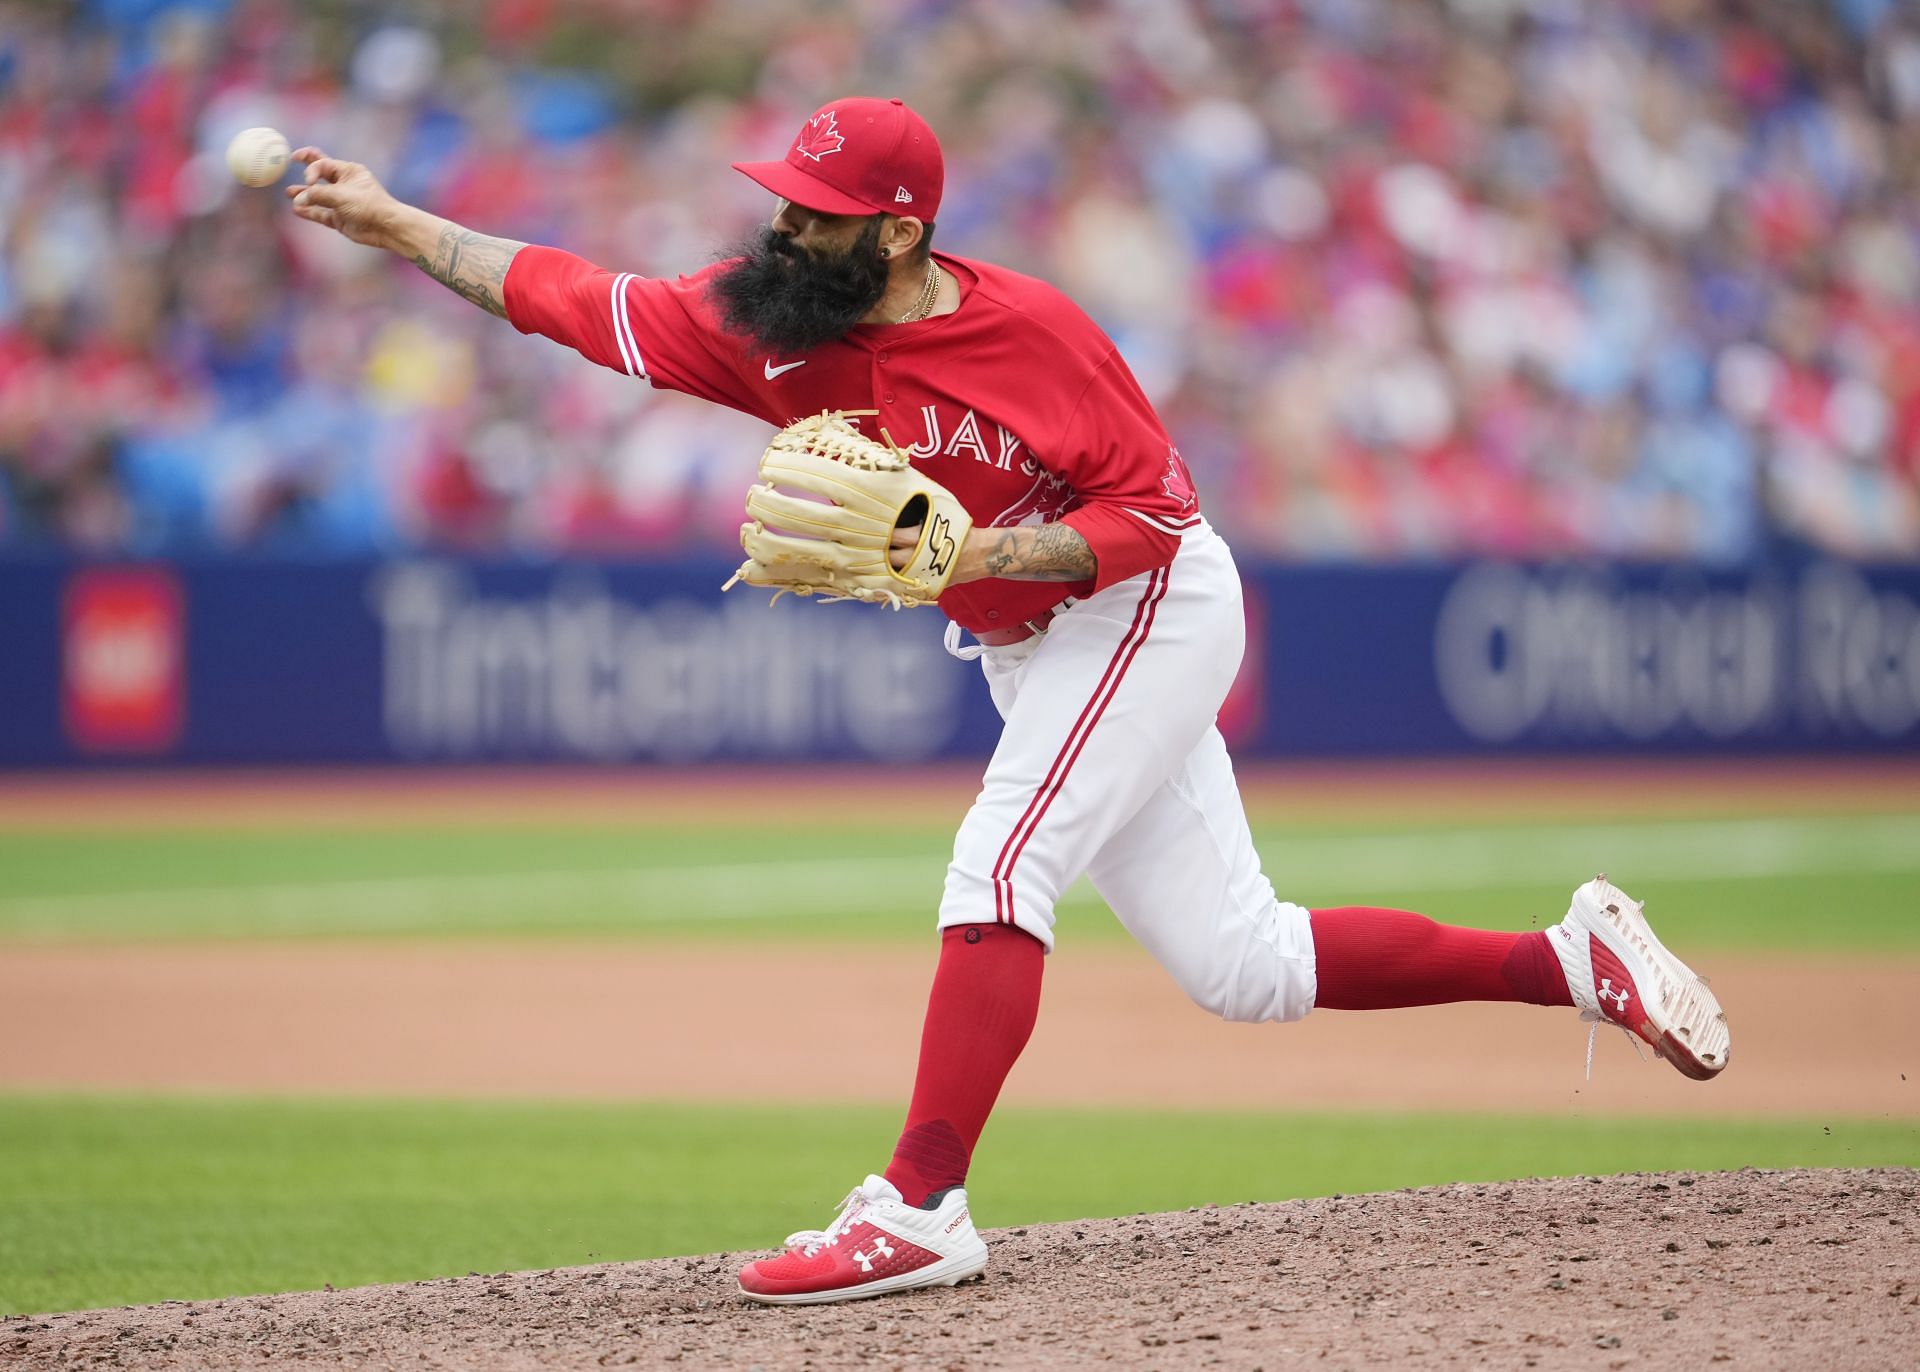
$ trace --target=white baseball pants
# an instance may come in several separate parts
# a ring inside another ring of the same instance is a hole
[[[976,649],[1005,729],[958,835],[940,909],[940,927],[997,922],[1016,924],[1053,949],[1056,900],[1084,871],[1122,923],[1200,1006],[1231,1021],[1295,1020],[1311,1010],[1317,983],[1309,912],[1277,899],[1256,854],[1229,758],[1214,720],[1240,664],[1245,637],[1240,580],[1225,542],[1204,525],[1188,535],[1171,565],[1112,586],[1058,614],[1044,633],[1008,647]]]

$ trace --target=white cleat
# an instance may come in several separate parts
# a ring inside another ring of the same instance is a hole
[[[1546,930],[1583,1020],[1616,1024],[1647,1043],[1681,1073],[1696,1080],[1709,1080],[1724,1070],[1730,1058],[1730,1032],[1726,1015],[1705,981],[1659,943],[1643,914],[1643,907],[1607,881],[1604,874],[1576,889],[1566,919]]]
[[[843,1201],[840,1212],[826,1230],[800,1232],[789,1237],[784,1254],[748,1263],[739,1275],[740,1294],[751,1300],[771,1304],[806,1304],[844,1301],[933,1286],[952,1286],[985,1270],[988,1250],[972,1224],[965,1189],[955,1186],[944,1193],[932,1211],[905,1205],[898,1191],[881,1176],[870,1176]]]

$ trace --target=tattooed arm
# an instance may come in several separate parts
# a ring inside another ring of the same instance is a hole
[[[434,216],[431,222],[420,225],[399,251],[421,270],[472,303],[499,317],[506,317],[504,283],[507,269],[516,253],[525,244],[502,238],[485,236]],[[427,237],[432,239],[431,251],[423,251]]]
[[[355,242],[396,252],[463,298],[497,316],[505,317],[504,284],[507,268],[523,244],[513,240],[482,235],[395,199],[363,165],[330,158],[316,148],[305,146],[292,154],[292,160],[305,165],[304,184],[286,189],[296,215],[334,229]]]
[[[1084,537],[1070,525],[1057,523],[1006,528],[975,527],[962,547],[950,584],[989,578],[1035,581],[1076,582],[1093,578],[1097,559]]]

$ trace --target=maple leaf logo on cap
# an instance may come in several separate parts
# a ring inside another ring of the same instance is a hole
[[[796,145],[796,150],[808,158],[817,162],[826,155],[840,151],[844,144],[844,138],[837,129],[837,119],[834,111],[829,110],[809,119],[807,126]]]

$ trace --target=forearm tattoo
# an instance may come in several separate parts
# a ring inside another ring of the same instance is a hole
[[[1058,522],[1041,525],[988,531],[995,539],[985,554],[984,563],[988,576],[1021,580],[1074,582],[1091,578],[1095,573],[1096,559],[1085,538],[1070,526]]]
[[[515,254],[524,244],[511,240],[486,236],[450,224],[441,231],[432,256],[419,255],[412,258],[414,265],[465,299],[496,316],[505,317],[504,282],[507,270]]]

